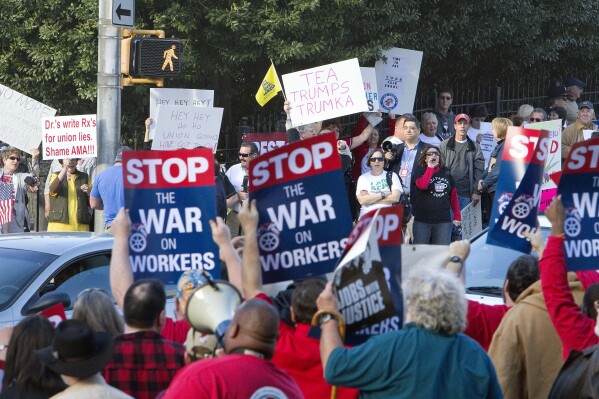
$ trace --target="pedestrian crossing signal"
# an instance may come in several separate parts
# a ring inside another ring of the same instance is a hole
[[[134,37],[131,39],[130,62],[129,74],[133,77],[154,78],[166,78],[179,76],[181,72],[182,56],[182,44],[180,39],[171,39],[148,37]]]

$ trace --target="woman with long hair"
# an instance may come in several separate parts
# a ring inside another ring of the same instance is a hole
[[[45,367],[35,351],[51,345],[54,335],[54,329],[49,321],[41,316],[36,315],[26,317],[15,326],[8,344],[4,370],[1,399],[14,398],[32,399],[43,398],[48,398],[65,389],[66,385],[58,374]]]
[[[456,188],[450,171],[444,164],[439,148],[435,146],[427,145],[421,153],[418,162],[421,168],[414,168],[415,172],[412,177],[411,198],[412,209],[414,217],[413,234],[413,244],[435,244],[448,245],[451,241],[452,220],[451,211],[453,211],[453,224],[461,226],[461,216]]]
[[[116,310],[113,302],[109,295],[101,289],[91,288],[80,292],[74,305],[72,318],[86,322],[94,332],[108,332],[113,338],[124,333],[124,324],[123,319]]]

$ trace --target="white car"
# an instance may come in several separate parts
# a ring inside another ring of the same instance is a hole
[[[54,233],[44,232],[0,235],[0,327],[15,324],[27,314],[32,312],[32,308],[42,300],[50,301],[59,298],[65,299],[68,316],[79,293],[86,288],[101,288],[112,297],[109,280],[109,268],[114,238],[109,234],[101,234],[68,232]],[[173,299],[176,289],[175,285],[167,287],[167,312],[172,315]]]
[[[503,304],[502,292],[507,270],[512,261],[523,254],[517,251],[492,245],[486,243],[487,237],[487,228],[471,239],[471,251],[465,263],[465,282],[467,297],[468,299],[492,305],[499,304]],[[550,232],[551,225],[545,216],[540,216],[538,218],[543,236],[546,238]],[[537,255],[533,250],[532,255]]]

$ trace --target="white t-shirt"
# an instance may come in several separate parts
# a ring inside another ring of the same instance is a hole
[[[422,132],[419,136],[419,138],[421,142],[436,146],[437,147],[440,145],[441,141],[436,135],[432,137],[427,136],[423,133]]]
[[[242,191],[243,185],[243,180],[246,175],[246,171],[242,168],[240,163],[231,166],[227,171],[226,174],[227,177],[237,192]],[[236,212],[239,212],[241,208],[241,202],[237,201],[231,209]]]
[[[388,187],[386,175],[388,174],[384,170],[383,173],[377,176],[372,175],[371,172],[366,173],[361,175],[358,179],[356,187],[356,196],[359,197],[361,191],[365,190],[370,194],[377,194],[381,192],[391,193],[391,190],[397,190],[403,192],[398,175],[393,172],[392,175],[392,185],[391,189]],[[392,206],[392,204],[375,202],[371,204],[361,206],[360,212],[360,216],[371,210]]]

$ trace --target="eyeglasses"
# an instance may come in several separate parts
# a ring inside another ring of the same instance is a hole
[[[20,161],[20,158],[18,157],[13,156],[9,156],[8,159],[13,161],[17,160],[15,161]]]
[[[439,96],[438,98],[442,100],[444,100],[448,101],[452,100],[452,97],[446,96]]]
[[[371,157],[370,160],[372,162],[382,162],[384,161],[384,157]]]
[[[542,122],[542,119],[538,118],[530,118],[530,122]]]
[[[238,153],[238,156],[241,157],[245,158],[250,156],[254,154],[252,153]]]
[[[426,156],[439,156],[439,153],[437,152],[428,152],[427,151]]]

